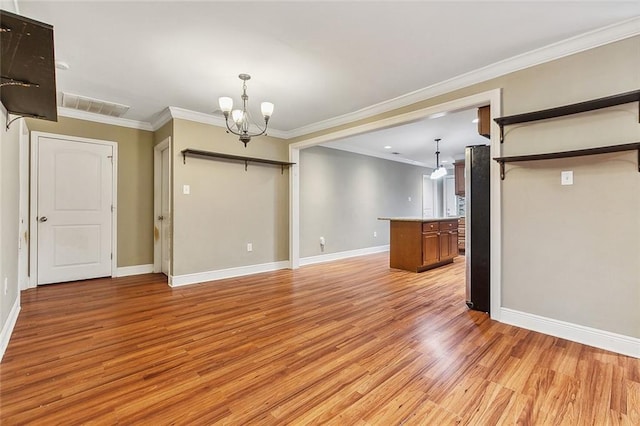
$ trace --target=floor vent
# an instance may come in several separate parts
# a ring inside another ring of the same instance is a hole
[[[62,92],[61,106],[64,107],[99,114],[115,117],[121,117],[128,111],[130,107],[125,105],[107,101],[96,99],[78,95]]]

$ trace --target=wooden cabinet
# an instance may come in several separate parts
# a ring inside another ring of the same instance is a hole
[[[428,265],[433,264],[438,262],[440,258],[440,245],[439,232],[435,231],[436,232],[431,232],[423,233],[422,238],[423,243],[422,247],[422,251],[423,257],[422,265]]]
[[[453,221],[440,222],[439,242],[440,246],[440,259],[452,258],[458,255],[458,220]]]
[[[478,133],[486,138],[490,138],[490,129],[491,125],[490,112],[490,106],[486,106],[478,108],[478,124],[477,122],[478,129]]]
[[[390,267],[416,272],[420,272],[453,262],[453,258],[458,255],[458,219],[436,221],[398,220],[392,220],[390,226]]]
[[[454,164],[455,191],[456,196],[465,196],[465,161],[456,161]]]

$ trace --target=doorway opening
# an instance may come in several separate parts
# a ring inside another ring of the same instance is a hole
[[[171,164],[171,137],[168,137],[154,147],[154,270],[155,273],[163,273],[169,278],[171,274],[171,262],[172,204],[171,177],[172,173]]]
[[[501,115],[501,89],[495,89],[452,101],[410,112],[318,136],[289,146],[289,161],[295,163],[290,174],[289,196],[290,204],[289,222],[290,226],[289,238],[290,262],[290,268],[295,269],[300,266],[300,190],[299,173],[300,150],[347,137],[410,123],[440,114],[489,105],[492,119]],[[498,163],[493,162],[490,166],[491,198],[491,276],[490,280],[491,290],[491,318],[500,320],[501,291],[501,189]],[[501,157],[501,150],[498,125],[492,122],[492,129],[490,141],[491,157]]]

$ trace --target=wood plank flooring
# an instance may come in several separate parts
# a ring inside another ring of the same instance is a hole
[[[460,256],[452,265],[419,274],[389,269],[388,253],[305,267],[172,289],[161,274],[51,285],[22,292],[22,311],[0,369],[0,424],[87,424],[266,425],[275,424],[386,425],[407,424],[430,425],[457,424],[484,425],[509,424],[532,425],[640,425],[640,360],[635,359],[491,321],[485,314],[468,310],[464,303],[464,259]]]

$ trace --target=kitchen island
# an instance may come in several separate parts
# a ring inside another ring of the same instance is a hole
[[[453,262],[454,257],[458,255],[458,217],[437,218],[401,217],[382,217],[378,220],[390,220],[390,267],[415,272],[421,272]]]

